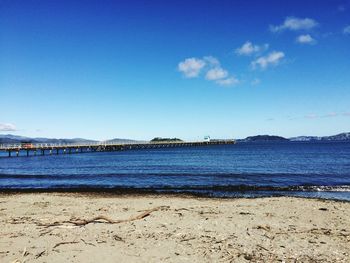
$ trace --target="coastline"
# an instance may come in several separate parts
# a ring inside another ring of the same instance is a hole
[[[144,188],[121,187],[115,188],[87,187],[71,187],[69,188],[0,188],[0,196],[5,195],[28,194],[47,194],[51,193],[64,194],[72,194],[86,196],[93,196],[100,197],[104,196],[115,197],[155,197],[160,196],[185,198],[216,199],[220,200],[229,199],[244,199],[277,198],[282,197],[306,199],[312,199],[321,201],[350,202],[349,196],[335,196],[340,193],[348,194],[348,190],[343,192],[333,191],[308,191],[272,190],[254,191],[242,190],[231,193],[221,194],[217,192],[208,192],[177,190],[162,189]],[[328,196],[324,193],[333,193]],[[339,186],[343,188],[348,186]]]
[[[35,262],[94,262],[98,261],[111,262],[163,262],[235,262],[278,261],[293,262],[297,260],[301,262],[347,262],[350,258],[348,249],[350,242],[350,202],[301,198],[297,197],[231,198],[211,198],[180,194],[121,194],[88,192],[82,193],[60,193],[56,192],[36,193],[22,193],[8,192],[0,194],[0,262],[7,262]],[[98,215],[111,220],[123,220],[113,224],[101,219],[82,225],[76,225],[77,220],[89,220]],[[144,217],[136,218],[148,211],[152,211]]]

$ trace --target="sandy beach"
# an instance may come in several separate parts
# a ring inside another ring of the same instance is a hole
[[[286,197],[250,199],[216,199],[189,197],[152,195],[146,196],[127,196],[63,193],[25,193],[21,194],[0,194],[0,262],[350,262],[350,203]]]

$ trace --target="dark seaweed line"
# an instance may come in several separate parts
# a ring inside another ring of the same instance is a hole
[[[203,185],[195,186],[186,186],[186,185],[177,187],[169,186],[158,186],[142,187],[112,186],[114,187],[99,186],[81,185],[77,186],[59,185],[48,187],[31,187],[33,186],[24,187],[0,186],[0,191],[45,191],[80,192],[98,191],[117,192],[142,192],[165,191],[199,191],[222,192],[350,192],[350,184],[346,185],[304,185],[290,186],[280,187],[276,186],[236,185],[223,185],[201,186]]]

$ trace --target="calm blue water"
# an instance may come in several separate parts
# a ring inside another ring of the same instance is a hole
[[[62,155],[10,158],[0,157],[0,189],[77,189],[108,189],[112,191],[119,191],[127,189],[175,192],[186,192],[216,196],[236,197],[241,196],[247,197],[281,195],[305,196],[311,197],[341,199],[350,201],[350,143],[338,142],[295,142],[291,143],[242,143],[234,145],[209,146],[203,147],[139,150]]]

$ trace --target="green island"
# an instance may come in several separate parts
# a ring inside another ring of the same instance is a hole
[[[178,138],[166,138],[157,137],[153,138],[150,142],[182,142],[184,141]]]

